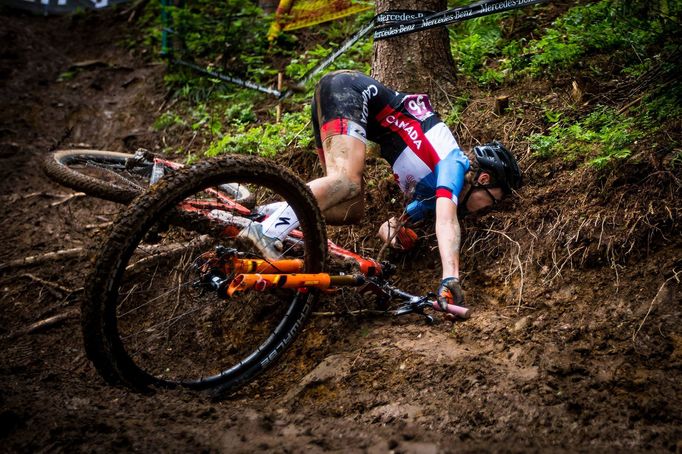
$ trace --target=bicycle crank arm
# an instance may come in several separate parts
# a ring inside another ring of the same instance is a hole
[[[365,278],[361,275],[329,275],[328,273],[306,274],[262,274],[255,273],[251,274],[240,274],[234,277],[227,290],[227,295],[232,296],[235,292],[248,290],[265,291],[272,288],[289,289],[305,289],[314,288],[323,290],[327,290],[331,288],[351,286],[359,286],[365,283]]]

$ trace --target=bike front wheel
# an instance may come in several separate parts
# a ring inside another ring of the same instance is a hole
[[[198,164],[172,174],[128,207],[114,224],[110,236],[99,252],[82,307],[82,326],[87,354],[101,374],[111,383],[122,383],[139,390],[153,386],[181,386],[201,390],[209,389],[223,393],[251,380],[275,361],[299,333],[319,295],[317,290],[243,291],[226,298],[224,287],[236,274],[225,264],[236,259],[242,264],[261,263],[278,263],[266,260],[252,247],[234,238],[238,231],[263,217],[261,207],[284,202],[291,206],[299,219],[303,239],[286,241],[282,253],[282,263],[299,263],[301,273],[318,273],[324,270],[327,244],[323,218],[308,187],[291,172],[261,158],[231,156]],[[253,194],[258,205],[253,210],[232,203],[215,190],[225,184],[244,186]]]

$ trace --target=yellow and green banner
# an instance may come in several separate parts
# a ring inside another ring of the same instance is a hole
[[[374,8],[373,3],[368,1],[344,0],[280,0],[280,2],[275,15],[275,19],[270,29],[268,36],[270,40],[274,39],[281,31],[289,31],[308,27],[329,21],[341,18]]]

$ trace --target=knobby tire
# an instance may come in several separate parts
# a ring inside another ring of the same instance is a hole
[[[73,150],[59,150],[51,154],[44,160],[43,165],[44,170],[49,177],[62,185],[89,195],[114,202],[128,204],[143,191],[133,188],[128,188],[87,175],[69,167],[69,163],[79,158],[105,162],[116,162],[123,165],[127,159],[134,155],[118,152],[97,150],[75,149]]]
[[[305,273],[321,273],[325,268],[327,242],[323,218],[310,190],[298,177],[288,170],[260,158],[240,156],[228,156],[207,161],[180,170],[164,178],[122,212],[112,227],[109,237],[99,251],[81,308],[81,321],[87,355],[98,371],[109,383],[126,385],[137,390],[147,390],[151,387],[169,387],[182,386],[199,390],[209,390],[216,396],[222,396],[251,380],[277,360],[300,332],[319,296],[319,292],[296,293],[284,316],[268,339],[234,365],[217,375],[184,381],[170,380],[150,374],[135,363],[126,350],[119,336],[116,313],[119,302],[119,290],[128,263],[137,247],[158,222],[174,210],[178,203],[196,190],[226,181],[257,181],[274,190],[292,206],[300,218],[300,229],[304,232]],[[207,230],[207,224],[181,214],[174,220],[169,221],[197,231]],[[192,355],[190,350],[182,354]],[[192,228],[193,221],[198,228]]]

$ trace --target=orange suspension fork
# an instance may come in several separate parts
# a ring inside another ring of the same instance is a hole
[[[359,286],[365,283],[364,276],[358,275],[329,275],[328,273],[306,274],[240,274],[235,277],[230,284],[227,290],[227,294],[231,296],[238,291],[244,291],[252,289],[259,291],[265,291],[271,288],[298,289],[314,288],[325,290],[335,287],[348,286]]]
[[[297,259],[274,260],[268,261],[260,259],[245,259],[233,257],[229,262],[225,264],[225,270],[226,274],[235,273],[235,274],[248,273],[257,273],[261,274],[266,273],[296,273],[302,271],[304,266],[303,260]]]

